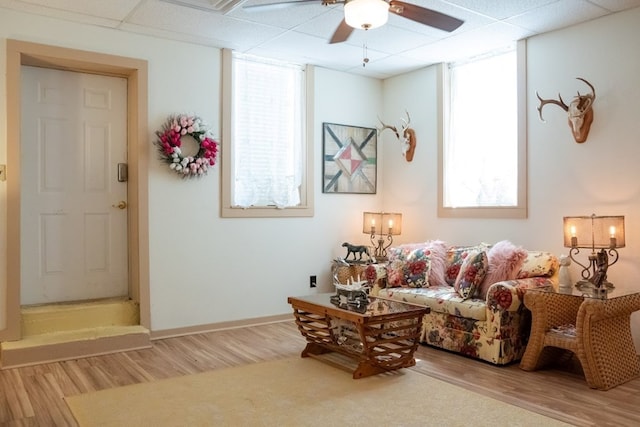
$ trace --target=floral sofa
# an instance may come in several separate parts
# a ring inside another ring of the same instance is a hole
[[[546,287],[557,288],[557,275],[559,264],[557,257],[548,252],[526,250],[507,241],[498,242],[494,245],[483,244],[472,246],[449,246],[443,241],[432,241],[423,243],[399,246],[390,249],[388,262],[384,264],[371,264],[365,270],[365,275],[370,282],[375,284],[370,292],[374,296],[397,300],[429,307],[431,312],[424,316],[420,342],[499,365],[518,361],[524,353],[530,330],[530,314],[522,302],[526,289]]]

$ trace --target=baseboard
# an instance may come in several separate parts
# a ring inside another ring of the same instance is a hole
[[[151,331],[151,340],[156,340],[196,334],[224,330],[240,328],[251,326],[255,326],[273,323],[277,323],[287,321],[293,321],[295,317],[290,313],[285,314],[255,318],[209,324],[198,325],[187,327]]]

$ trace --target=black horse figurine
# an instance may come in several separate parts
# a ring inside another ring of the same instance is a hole
[[[347,256],[343,259],[347,260],[352,253],[353,255],[353,259],[356,260],[356,253],[359,257],[358,260],[362,260],[363,253],[370,257],[369,251],[367,246],[361,245],[353,245],[347,242],[343,242],[342,247],[347,247]]]

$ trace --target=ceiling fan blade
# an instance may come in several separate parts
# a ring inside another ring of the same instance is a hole
[[[346,23],[345,19],[343,19],[331,38],[329,43],[331,44],[338,43],[346,41],[351,34],[354,28],[350,26]]]
[[[310,3],[315,3],[322,4],[322,0],[288,0],[280,2],[268,3],[248,5],[244,5],[241,7],[245,10],[253,12],[259,11],[272,10],[280,9],[292,6],[304,5]]]
[[[464,21],[436,11],[400,1],[395,0],[391,0],[389,11],[399,16],[442,30],[449,32],[453,31],[462,25]]]

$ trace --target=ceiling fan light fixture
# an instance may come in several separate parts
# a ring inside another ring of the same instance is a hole
[[[357,29],[363,29],[367,30],[379,27],[385,24],[388,19],[389,3],[383,0],[350,0],[344,6],[345,22],[350,26]]]

